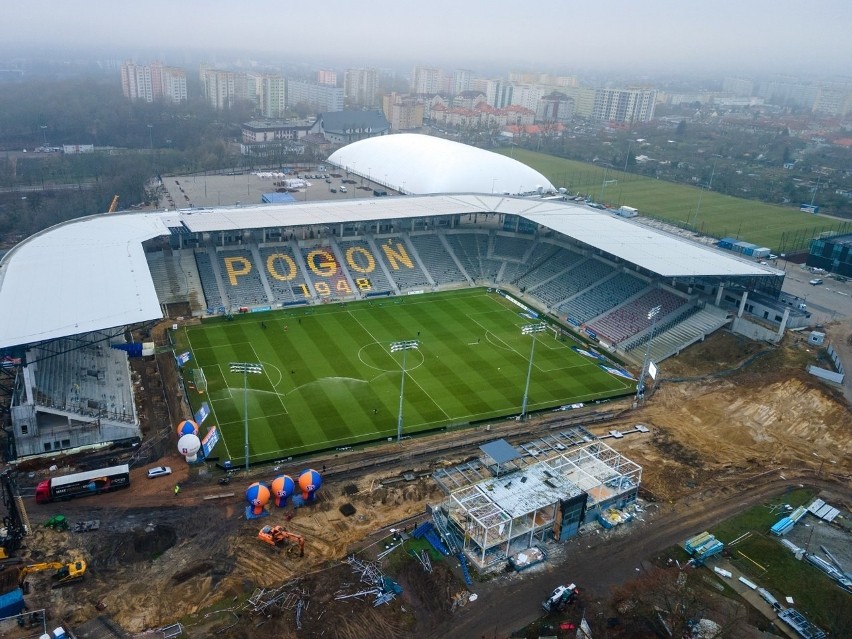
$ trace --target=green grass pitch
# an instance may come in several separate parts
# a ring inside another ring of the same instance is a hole
[[[541,172],[557,187],[566,187],[573,193],[578,191],[611,206],[624,205],[635,207],[643,214],[697,229],[702,232],[718,237],[733,236],[771,249],[775,252],[787,250],[782,241],[784,234],[794,235],[799,231],[813,236],[818,232],[844,228],[844,221],[813,215],[791,208],[738,198],[686,185],[673,183],[611,169],[575,161],[522,149],[500,151]]]
[[[532,322],[519,314],[521,309],[484,288],[235,316],[234,320],[212,319],[177,333],[178,349],[191,349],[193,361],[184,368],[201,367],[209,385],[205,395],[188,390],[194,411],[205,400],[212,408],[208,423],[218,424],[221,436],[215,454],[244,464],[244,374],[230,372],[229,362],[261,362],[263,373],[246,375],[251,463],[396,436],[403,352],[390,354],[391,342],[420,339],[420,349],[406,351],[403,417],[403,433],[408,434],[520,413],[533,337],[521,334],[521,327]],[[573,352],[570,340],[558,341],[550,331],[537,334],[528,404],[531,411],[634,393],[636,382],[606,373],[592,360]]]

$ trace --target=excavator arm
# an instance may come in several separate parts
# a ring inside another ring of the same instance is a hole
[[[84,560],[78,559],[71,563],[66,564],[59,562],[48,562],[33,564],[23,567],[20,571],[19,576],[19,580],[22,584],[29,574],[49,570],[55,570],[53,577],[57,582],[54,587],[55,587],[81,580],[85,576],[87,569],[87,565]]]
[[[20,572],[20,580],[22,581],[30,574],[47,570],[58,570],[64,567],[64,564],[57,562],[46,562],[44,563],[38,563],[29,565],[22,568]]]

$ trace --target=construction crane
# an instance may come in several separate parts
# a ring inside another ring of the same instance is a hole
[[[300,557],[304,557],[304,537],[290,532],[281,526],[265,526],[258,532],[258,539],[273,546],[278,547],[285,544],[292,543],[298,544],[299,547]]]
[[[119,197],[117,193],[113,198],[109,207],[107,213],[112,213],[116,211],[118,207]]]
[[[55,570],[53,577],[56,582],[52,588],[56,588],[82,580],[86,574],[87,568],[86,561],[79,559],[71,563],[66,564],[59,562],[52,562],[38,563],[25,566],[20,570],[19,577],[20,584],[23,586],[27,576],[32,573],[50,570]]]

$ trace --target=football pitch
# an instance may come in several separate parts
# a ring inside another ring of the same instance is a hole
[[[821,232],[842,231],[849,227],[847,222],[801,212],[797,209],[738,198],[684,184],[679,184],[566,159],[522,149],[497,151],[514,158],[543,173],[557,187],[567,186],[571,192],[581,192],[611,206],[626,205],[638,208],[641,213],[719,237],[732,236],[770,248],[776,253],[801,249],[800,241],[805,241]]]
[[[179,351],[190,350],[192,358],[182,371],[189,380],[190,369],[201,368],[208,385],[205,393],[187,389],[194,411],[205,401],[212,408],[205,426],[216,424],[221,435],[214,454],[244,464],[244,405],[248,408],[251,463],[275,459],[396,436],[404,357],[403,435],[520,414],[534,337],[522,334],[522,327],[536,322],[522,315],[522,309],[485,288],[302,308],[214,319],[180,330],[175,337]],[[527,409],[533,411],[634,393],[635,381],[602,370],[597,361],[574,351],[570,340],[559,341],[551,330],[536,333]],[[245,374],[231,371],[231,363],[261,364],[259,372]],[[404,340],[419,340],[417,349],[391,352],[391,343]]]

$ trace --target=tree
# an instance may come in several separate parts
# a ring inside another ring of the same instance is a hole
[[[685,119],[680,121],[675,131],[675,135],[680,138],[684,137],[687,129],[686,121]]]
[[[746,610],[739,603],[717,595],[706,588],[703,578],[694,568],[680,569],[676,567],[664,568],[644,566],[638,578],[614,588],[611,604],[629,623],[631,631],[627,636],[646,637],[650,635],[663,638],[691,636],[691,626],[700,619],[709,618],[721,627],[716,639],[737,636],[736,632],[744,626]]]

